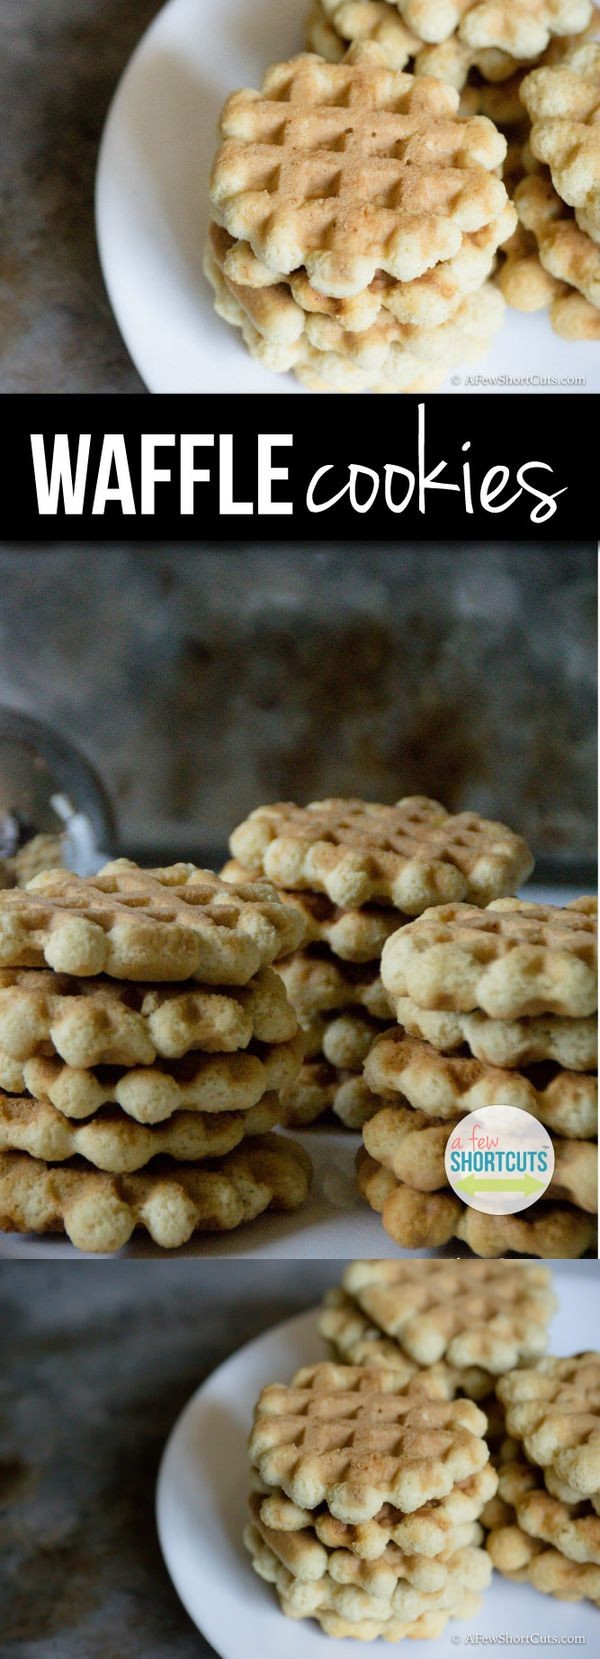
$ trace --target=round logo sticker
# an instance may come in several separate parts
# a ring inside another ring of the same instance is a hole
[[[445,1167],[448,1180],[456,1195],[469,1206],[489,1215],[507,1215],[523,1210],[542,1197],[551,1180],[554,1168],[554,1150],[547,1129],[532,1115],[517,1107],[495,1105],[470,1113],[452,1129],[446,1145]]]

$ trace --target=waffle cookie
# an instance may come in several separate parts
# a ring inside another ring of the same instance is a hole
[[[161,1248],[170,1249],[185,1245],[195,1231],[225,1231],[255,1218],[269,1208],[292,1211],[306,1200],[311,1174],[310,1159],[301,1147],[278,1134],[254,1137],[226,1156],[195,1167],[159,1158],[146,1172],[117,1176],[98,1171],[78,1157],[56,1168],[19,1152],[0,1153],[0,1228],[4,1231],[45,1233],[64,1231],[77,1248],[93,1252],[114,1252],[125,1245],[136,1228],[144,1228]]]
[[[472,70],[485,82],[498,82],[514,73],[516,65],[530,66],[570,43],[570,37],[584,33],[594,11],[588,0],[572,0],[558,5],[542,0],[505,0],[500,4],[480,0],[472,16],[465,4],[449,5],[430,0],[428,5],[411,2],[404,6],[395,0],[316,0],[308,16],[307,45],[330,61],[339,61],[351,44],[367,40],[376,42],[390,66],[399,69],[412,68],[416,74],[433,74],[461,88]]]
[[[397,1642],[404,1636],[432,1636],[441,1634],[450,1616],[461,1617],[480,1608],[478,1598],[456,1586],[446,1586],[443,1590],[427,1595],[399,1582],[388,1601],[357,1588],[338,1585],[328,1578],[315,1582],[299,1581],[279,1560],[256,1526],[249,1522],[244,1531],[244,1542],[251,1555],[255,1572],[276,1587],[282,1611],[289,1618],[316,1618],[326,1634],[371,1640],[378,1636]]]
[[[460,1606],[467,1586],[450,1578],[439,1590],[428,1591],[417,1589],[410,1580],[399,1576],[387,1597],[376,1588],[368,1589],[353,1580],[339,1582],[332,1574],[326,1573],[319,1579],[302,1579],[288,1569],[268,1542],[267,1530],[251,1523],[245,1534],[245,1541],[252,1554],[261,1574],[277,1585],[283,1609],[288,1616],[302,1618],[317,1616],[322,1609],[330,1613],[336,1613],[350,1623],[361,1622],[372,1619],[388,1622],[397,1617],[407,1624],[431,1611],[444,1610],[451,1614]],[[478,1566],[475,1582],[485,1586],[491,1577],[491,1565],[482,1551],[475,1550]],[[356,1558],[350,1557],[350,1561],[356,1563],[355,1574],[360,1575],[361,1567]]]
[[[142,870],[125,858],[106,864],[96,877],[83,879],[61,870],[39,874],[24,890],[0,891],[0,967],[50,967],[56,972],[86,977],[104,974],[117,979],[168,982],[195,979],[216,985],[244,985],[259,970],[300,944],[303,930],[298,912],[284,903],[269,885],[256,883],[237,888],[190,864],[177,864],[166,869]]]
[[[570,1071],[549,1061],[520,1070],[495,1067],[470,1056],[447,1056],[418,1038],[407,1036],[401,1027],[396,1027],[376,1038],[365,1061],[365,1080],[374,1093],[392,1097],[397,1094],[427,1117],[446,1122],[445,1139],[449,1132],[449,1123],[485,1107],[499,1105],[517,1107],[531,1114],[557,1135],[573,1139],[593,1139],[598,1131],[597,1075]]]
[[[561,1600],[574,1602],[588,1597],[600,1606],[600,1567],[588,1564],[576,1564],[557,1550],[545,1547],[539,1540],[534,1540],[515,1523],[493,1529],[488,1534],[487,1547],[494,1566],[503,1576],[521,1582],[528,1582],[537,1590],[554,1596]]]
[[[261,1391],[249,1443],[249,1457],[255,1471],[245,1540],[257,1572],[276,1586],[282,1611],[291,1618],[316,1618],[327,1633],[400,1639],[400,1634],[435,1634],[443,1628],[438,1619],[474,1610],[473,1593],[488,1584],[490,1567],[480,1546],[484,1535],[476,1519],[498,1484],[483,1436],[486,1419],[471,1401],[448,1401],[443,1371],[402,1376],[396,1371],[324,1363],[303,1368],[288,1387],[276,1384]]]
[[[77,1070],[54,1058],[36,1057],[23,1065],[25,1087],[36,1099],[47,1099],[67,1118],[87,1118],[106,1105],[114,1104],[140,1123],[155,1124],[163,1121],[179,1110],[209,1112],[244,1111],[256,1105],[265,1093],[285,1087],[297,1074],[303,1051],[302,1036],[298,1035],[287,1043],[272,1045],[252,1044],[251,1049],[231,1054],[188,1054],[182,1060],[126,1069],[111,1067]]]
[[[394,908],[382,906],[367,905],[359,909],[344,909],[334,904],[323,893],[279,889],[287,905],[292,905],[300,911],[304,926],[304,945],[327,944],[333,955],[343,961],[360,964],[379,960],[385,941],[399,926],[402,919]],[[245,869],[234,858],[226,863],[221,873],[222,880],[246,883],[256,880],[256,875]]]
[[[333,903],[351,907],[383,900],[412,916],[420,915],[433,901],[466,899],[483,904],[525,880],[534,863],[525,842],[503,825],[485,820],[475,813],[448,814],[441,803],[419,796],[406,798],[391,807],[349,799],[333,799],[312,803],[303,809],[290,802],[258,808],[231,836],[231,853],[256,874],[267,875],[278,887],[325,892]]]
[[[406,1354],[397,1340],[384,1334],[345,1290],[336,1286],[327,1293],[320,1313],[319,1332],[330,1344],[335,1358],[345,1363],[395,1370],[407,1379],[419,1370],[418,1364]],[[494,1376],[479,1365],[468,1365],[458,1369],[441,1360],[421,1371],[421,1376],[426,1377],[449,1399],[461,1393],[477,1401],[485,1400],[487,1413],[488,1399],[494,1388]]]
[[[591,1016],[597,1009],[597,911],[595,899],[580,898],[561,908],[506,897],[492,902],[484,911],[467,904],[440,905],[399,931],[386,944],[382,954],[381,977],[390,998],[408,996],[422,1008],[468,1012],[476,1009],[493,1018],[514,1019],[550,1013],[571,1018]]]
[[[545,1487],[542,1470],[530,1463],[511,1440],[512,1452],[506,1461],[500,1462],[498,1495],[505,1509],[501,1524],[515,1524],[531,1539],[557,1550],[567,1559],[582,1565],[588,1564],[600,1566],[600,1518],[587,1499],[571,1504],[553,1496]]]
[[[596,1017],[572,1018],[550,1015],[529,1016],[522,1019],[494,1019],[476,1010],[469,1012],[446,1010],[439,1011],[422,1008],[409,997],[397,997],[394,1002],[399,1023],[408,1035],[419,1038],[442,1053],[449,1054],[465,1049],[475,1058],[493,1067],[513,1069],[548,1062],[574,1072],[596,1072],[598,1058],[598,1030]]]
[[[253,1526],[282,1565],[301,1583],[328,1583],[355,1587],[383,1601],[389,1600],[401,1582],[428,1596],[444,1590],[452,1584],[468,1589],[484,1589],[491,1578],[490,1560],[475,1542],[456,1549],[451,1546],[437,1556],[409,1555],[391,1541],[375,1559],[365,1558],[342,1546],[329,1549],[321,1543],[311,1525],[295,1530],[270,1527],[262,1517],[263,1496],[257,1492],[251,1494],[249,1507]],[[473,1526],[472,1533],[478,1539],[480,1530]]]
[[[215,294],[215,310],[226,322],[239,329],[250,355],[275,374],[292,370],[298,379],[312,389],[380,393],[434,389],[458,363],[475,361],[485,354],[503,320],[504,302],[499,290],[488,283],[458,299],[457,306],[445,320],[432,328],[400,320],[382,309],[376,321],[362,331],[347,331],[336,318],[320,314],[307,316],[302,335],[289,341],[278,337],[288,326],[291,303],[285,287],[243,290],[225,276],[209,244],[205,252],[204,270]],[[517,218],[508,204],[503,221],[511,230]]]
[[[263,1481],[258,1483],[261,1500],[261,1516],[267,1525],[290,1532],[313,1527],[316,1538],[329,1549],[349,1550],[362,1560],[373,1561],[380,1559],[390,1544],[395,1544],[408,1558],[424,1557],[430,1560],[481,1542],[483,1534],[477,1519],[497,1491],[498,1475],[489,1461],[474,1475],[455,1485],[447,1496],[423,1505],[418,1511],[407,1514],[391,1505],[383,1505],[373,1520],[356,1523],[344,1522],[333,1516],[324,1504],[315,1510],[307,1510],[296,1505],[280,1490],[267,1487]]]
[[[178,1060],[192,1051],[228,1053],[246,1049],[251,1042],[280,1043],[295,1037],[298,1022],[289,1003],[280,977],[271,967],[261,970],[246,986],[225,990],[201,987],[193,980],[184,985],[139,984],[58,974],[46,969],[0,969],[0,1051],[21,1063],[39,1055],[60,1057],[69,1066],[85,1069],[101,1065],[151,1065],[158,1057]]]
[[[279,279],[255,256],[247,243],[236,242],[225,229],[212,222],[209,227],[205,271],[215,291],[217,311],[241,329],[249,349],[275,371],[301,367],[304,361],[318,366],[319,355],[345,359],[349,371],[381,372],[400,386],[430,361],[443,372],[457,361],[459,352],[468,350],[471,339],[485,339],[503,317],[494,290],[484,284],[494,267],[495,254],[517,223],[513,207],[508,202],[490,224],[464,238],[458,254],[421,276],[403,284],[381,272],[361,295],[337,299],[319,294],[302,271]]]
[[[534,57],[544,50],[554,34],[563,35],[575,34],[586,28],[593,10],[588,0],[501,0],[494,4],[486,0],[425,0],[395,0],[402,19],[424,40],[441,41],[457,30],[461,39],[474,46],[499,49],[521,58]]]
[[[581,1498],[596,1498],[600,1493],[600,1354],[591,1352],[564,1359],[548,1357],[541,1361],[538,1370],[509,1373],[498,1386],[499,1396],[505,1408],[508,1434],[522,1442],[526,1454],[534,1464],[551,1473]]]
[[[307,1060],[322,1054],[332,1066],[357,1073],[362,1073],[364,1062],[375,1039],[387,1026],[390,1020],[376,1020],[359,1008],[350,1007],[328,1014],[317,1014],[311,1017],[300,1018]]]
[[[549,166],[554,186],[561,200],[573,208],[578,225],[596,243],[600,242],[600,134],[598,126],[598,111],[600,107],[600,44],[592,41],[572,45],[558,65],[536,69],[524,80],[521,96],[532,123],[530,139],[531,149],[537,160]]]
[[[447,1261],[427,1263],[388,1260],[356,1261],[350,1264],[343,1275],[343,1289],[366,1317],[393,1343],[396,1351],[418,1366],[427,1367],[442,1361],[458,1372],[475,1366],[496,1377],[543,1355],[547,1344],[547,1327],[557,1305],[548,1269],[539,1265],[473,1262],[466,1264]]]
[[[281,1091],[283,1122],[290,1127],[307,1127],[332,1113],[336,1128],[343,1126],[352,1130],[360,1130],[374,1112],[380,1109],[381,1103],[379,1097],[374,1096],[361,1076],[339,1069],[321,1058],[304,1062],[295,1080]]]
[[[331,1385],[328,1370],[322,1387],[318,1375],[310,1386],[273,1387],[262,1391],[249,1444],[250,1460],[267,1483],[281,1487],[299,1506],[312,1509],[325,1501],[334,1517],[352,1522],[372,1519],[386,1502],[410,1513],[432,1499],[446,1496],[456,1482],[478,1472],[488,1460],[483,1413],[470,1401],[416,1400],[399,1389],[394,1372],[365,1372],[359,1381],[352,1375],[350,1389]]]
[[[407,281],[458,250],[463,232],[478,229],[500,211],[506,195],[493,171],[503,160],[505,146],[493,126],[480,118],[462,127],[455,119],[458,100],[452,89],[424,76],[418,80],[389,70],[377,55],[359,49],[334,66],[307,54],[268,70],[260,93],[242,91],[229,98],[221,117],[222,144],[213,167],[210,192],[213,213],[234,237],[249,241],[256,255],[279,275],[303,266],[315,287],[334,296],[361,292],[381,269]]]
[[[567,339],[600,339],[600,255],[592,238],[577,224],[573,210],[563,204],[555,191],[548,172],[544,171],[522,179],[515,188],[514,200],[520,221],[517,231],[508,239],[504,249],[505,256],[498,278],[505,300],[518,310],[533,311],[548,307],[553,330]]]
[[[499,1257],[511,1252],[550,1259],[579,1257],[596,1248],[597,1225],[593,1216],[569,1203],[540,1201],[529,1220],[522,1215],[490,1216],[468,1207],[449,1191],[421,1192],[403,1182],[388,1168],[378,1163],[363,1146],[357,1156],[357,1177],[359,1190],[374,1210],[381,1214],[384,1227],[396,1244],[408,1249],[438,1248],[454,1239],[462,1240],[478,1257]]]
[[[281,963],[279,968],[290,1002],[300,1017],[310,1017],[328,1012],[356,1008],[362,1008],[375,1019],[386,1020],[390,1013],[390,1005],[380,978],[377,964],[365,966],[339,963],[330,955],[321,953],[320,947],[314,947],[298,952],[289,960]]]
[[[227,1112],[212,1114],[177,1112],[162,1125],[149,1127],[133,1121],[117,1107],[106,1107],[81,1123],[73,1123],[47,1101],[0,1095],[0,1152],[21,1151],[47,1164],[62,1163],[79,1156],[95,1168],[113,1174],[129,1174],[146,1166],[153,1158],[163,1155],[179,1162],[201,1162],[230,1153],[249,1135],[264,1134],[278,1125],[283,1115],[279,1095],[265,1094],[258,1104],[244,1113]]]

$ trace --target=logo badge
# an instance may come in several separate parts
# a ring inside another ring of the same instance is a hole
[[[452,1129],[446,1145],[445,1168],[449,1184],[458,1197],[470,1207],[489,1215],[508,1215],[524,1210],[541,1198],[549,1185],[554,1171],[554,1152],[551,1139],[545,1127],[534,1117],[522,1109],[510,1106],[494,1105],[469,1114]]]

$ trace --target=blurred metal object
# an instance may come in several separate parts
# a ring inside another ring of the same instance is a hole
[[[94,872],[113,851],[116,835],[115,820],[110,800],[93,767],[72,742],[39,720],[10,709],[0,708],[0,885],[22,885],[40,870],[63,866],[85,876]]]

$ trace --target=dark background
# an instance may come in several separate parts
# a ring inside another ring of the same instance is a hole
[[[553,873],[575,882],[592,880],[596,846],[596,553],[592,545],[315,545],[286,544],[278,546],[130,547],[22,549],[0,544],[0,703],[45,720],[80,746],[107,785],[120,824],[119,850],[151,862],[183,857],[218,865],[231,830],[256,804],[280,798],[307,801],[335,793],[391,801],[406,793],[429,793],[456,811],[470,806],[510,824],[528,838],[538,858],[538,877]]]

